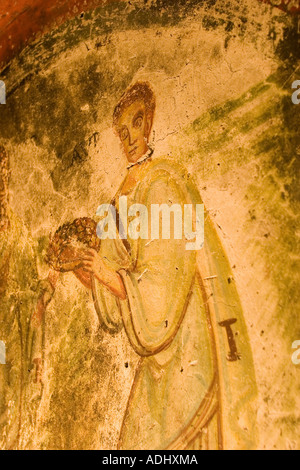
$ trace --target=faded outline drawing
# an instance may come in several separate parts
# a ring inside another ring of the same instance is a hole
[[[0,105],[2,105],[6,104],[6,86],[4,82],[0,80]]]
[[[33,310],[38,297],[44,289],[38,279],[36,254],[33,241],[30,234],[22,221],[15,215],[10,206],[9,182],[10,176],[10,161],[9,154],[5,147],[0,144],[0,294],[1,316],[0,330],[1,344],[5,347],[0,349],[5,358],[4,364],[0,369],[0,382],[3,389],[0,398],[0,444],[6,449],[17,449],[22,447],[22,430],[32,420],[36,419],[36,414],[42,394],[42,385],[38,379],[39,373],[39,365],[42,361],[42,346],[43,340],[42,329],[35,329]]]
[[[234,283],[230,265],[207,212],[205,218],[205,244],[199,254],[185,250],[185,240],[153,240],[150,244],[145,239],[129,240],[123,237],[113,240],[102,240],[100,250],[88,248],[60,252],[64,263],[69,264],[84,286],[92,289],[95,308],[103,329],[113,335],[125,328],[129,342],[140,359],[128,401],[120,433],[118,449],[160,449],[177,450],[255,448],[256,436],[255,409],[256,385],[251,350],[238,294]],[[183,205],[189,203],[202,204],[200,194],[185,170],[167,158],[155,155],[155,151],[148,146],[155,113],[155,96],[148,82],[138,82],[125,92],[114,112],[113,125],[120,139],[129,164],[127,175],[112,203],[116,209],[117,226],[119,226],[119,197],[126,195],[129,202],[143,204],[147,207],[167,201]]]

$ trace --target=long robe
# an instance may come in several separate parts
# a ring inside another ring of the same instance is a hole
[[[97,281],[93,280],[93,294],[96,309],[104,329],[112,334],[116,334],[124,327],[133,349],[140,358],[124,418],[119,440],[119,449],[197,449],[254,448],[256,435],[254,401],[256,390],[255,378],[250,347],[241,307],[228,262],[221,244],[207,214],[205,214],[205,247],[199,252],[186,250],[186,237],[179,240],[128,239],[129,247],[121,240],[102,240],[101,255],[121,276],[127,293],[127,300],[119,300]],[[151,214],[151,204],[180,204],[183,210],[185,204],[202,204],[201,197],[186,172],[166,159],[143,162],[138,181],[124,193],[121,189],[116,198],[116,208],[120,196],[127,195],[128,204],[143,204]],[[226,332],[218,323],[233,316],[237,319],[239,356],[235,362],[228,361],[228,348]]]

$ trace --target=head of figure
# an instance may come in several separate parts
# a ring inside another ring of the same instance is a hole
[[[133,163],[139,160],[149,149],[149,139],[152,127],[156,103],[154,94],[150,86],[147,82],[137,82],[124,93],[120,101],[114,110],[113,123],[116,130],[121,141],[124,151],[129,162]]]
[[[4,147],[0,145],[0,230],[7,228],[9,224],[8,217],[9,191],[9,158],[7,153]]]

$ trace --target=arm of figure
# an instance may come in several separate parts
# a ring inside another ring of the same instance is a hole
[[[45,316],[46,309],[50,302],[54,294],[55,290],[60,274],[52,269],[48,275],[47,279],[41,281],[40,286],[41,292],[31,319],[30,329],[27,347],[29,348],[28,353],[30,368],[35,368],[36,372],[35,382],[38,383],[42,381],[42,340],[43,334],[42,327]]]
[[[83,286],[90,290],[92,289],[92,285],[91,274],[83,269],[81,268],[74,271],[74,274],[79,281],[83,284]]]
[[[56,285],[59,279],[60,273],[51,269],[46,280],[42,281],[41,286],[41,293],[38,299],[37,305],[32,317],[31,323],[33,327],[38,328],[42,323],[44,316],[46,308],[51,300],[55,291]]]
[[[81,282],[83,283],[84,276],[88,276],[92,291],[95,309],[102,328],[107,332],[111,334],[116,334],[122,329],[123,325],[122,319],[120,315],[120,300],[126,296],[125,289],[120,275],[110,266],[103,260],[100,254],[93,250],[88,250],[84,253],[83,260],[83,267],[80,274]]]
[[[83,270],[91,275],[95,276],[95,278],[113,294],[117,297],[122,300],[126,300],[126,293],[124,285],[121,276],[103,261],[99,254],[94,250],[87,250],[83,258],[82,267],[83,265]]]

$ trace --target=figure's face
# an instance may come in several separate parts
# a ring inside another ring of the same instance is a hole
[[[130,163],[134,163],[146,153],[148,149],[148,142],[152,124],[152,115],[147,115],[145,105],[143,101],[136,101],[126,108],[123,112],[118,122],[117,131],[120,138],[127,158]]]

